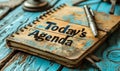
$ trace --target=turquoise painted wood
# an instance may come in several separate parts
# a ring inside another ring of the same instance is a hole
[[[115,14],[113,15],[120,15],[120,5],[116,5],[115,10]]]
[[[109,13],[111,6],[111,4],[110,3],[102,2],[99,7],[97,11],[100,12],[102,12]]]
[[[0,43],[1,45],[0,45],[0,62],[3,62],[4,60],[7,59],[7,57],[9,57],[9,54],[11,54],[13,52],[8,48],[5,45],[6,43],[5,43],[5,40],[4,40],[6,36],[8,36],[7,33],[9,33],[9,31],[6,33],[6,30],[5,29],[7,29],[7,27],[5,27],[13,22],[13,20],[16,20],[16,18],[18,18],[17,15],[19,15],[19,12],[17,13],[18,10],[19,8],[10,13],[9,15],[2,20],[0,21]],[[12,18],[11,18],[11,14],[12,14]],[[14,13],[13,13],[14,12]],[[10,18],[11,18],[11,19]],[[11,56],[11,55],[10,56]]]
[[[120,32],[119,34],[120,30],[120,29],[116,31],[108,38],[110,39],[106,40],[106,43],[97,50],[95,54],[103,59],[101,60],[103,61],[98,62],[97,64],[102,70],[107,71],[119,71],[120,69],[120,52],[119,54],[120,50],[120,37],[119,39],[120,35]]]
[[[12,59],[13,62],[8,65],[4,70],[5,71],[54,71],[58,70],[60,65],[51,61],[46,60],[35,56],[30,55],[23,53],[17,53]]]
[[[32,23],[33,20],[37,18],[36,17],[40,16],[43,12],[27,12],[22,9],[22,6],[19,7],[15,9],[15,10],[11,12],[4,18],[0,21],[0,45],[1,43],[0,48],[0,60],[1,64],[0,62],[0,67],[8,60],[6,59],[13,57],[10,55],[14,52],[12,50],[7,47],[6,48],[6,43],[5,38],[11,34],[15,32],[26,25],[30,23]],[[50,0],[49,1],[51,5],[55,2],[57,1],[55,0],[51,0],[54,2],[50,2],[52,1]]]
[[[15,56],[19,55],[17,58],[18,59],[13,60],[9,65],[5,64],[7,65],[2,69],[5,71],[56,71],[61,69],[63,71],[97,71],[99,70],[95,68],[89,64],[85,62],[80,67],[75,69],[71,69],[66,67],[61,68],[61,65],[48,60],[42,59],[42,58],[31,55],[30,55],[23,53],[18,53],[13,56],[9,55],[12,53],[12,50],[7,47],[6,46],[5,38],[9,35],[18,30],[26,25],[30,23],[37,17],[43,13],[44,12],[27,12],[23,11],[21,6],[18,7],[7,15],[6,17],[1,20],[0,21],[0,62],[2,62],[7,59],[7,58],[12,57],[12,59],[16,58]],[[95,51],[95,55],[101,58],[103,60],[101,61],[96,63],[102,71],[120,71],[120,29],[119,29],[108,38],[108,40]],[[103,2],[100,1],[102,0],[87,0],[87,1],[77,5],[80,7],[81,7],[85,4],[87,4],[94,10],[99,11],[97,12],[102,12],[109,13],[111,6],[111,4]],[[75,0],[61,0],[54,6],[58,6],[63,3],[68,3],[66,4],[72,5],[72,2]],[[120,15],[120,4],[119,6],[117,5],[115,9],[115,15]],[[50,4],[53,4],[53,1],[51,0],[48,1],[52,3]]]

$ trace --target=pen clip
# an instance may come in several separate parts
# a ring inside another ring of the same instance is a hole
[[[89,9],[92,16],[94,17],[95,15],[92,9]]]
[[[88,9],[90,13],[93,17],[95,16],[93,11],[89,6]]]

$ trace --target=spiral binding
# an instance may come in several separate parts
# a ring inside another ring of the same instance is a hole
[[[55,12],[65,7],[66,6],[68,5],[65,4],[63,4],[55,8],[48,10],[40,16],[38,17],[36,17],[36,19],[32,21],[32,24],[30,23],[26,26],[20,29],[20,30],[12,34],[11,37],[14,37],[14,34],[20,35],[19,34],[21,33],[19,32],[24,32],[24,30],[30,28],[28,27],[32,27],[35,23],[36,25],[36,21],[39,22],[41,21],[39,20],[43,20],[47,17],[51,15]]]

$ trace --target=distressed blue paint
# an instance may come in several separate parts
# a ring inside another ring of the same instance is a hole
[[[111,4],[110,3],[102,2],[101,1],[99,8],[96,10],[99,12],[104,12],[108,14],[109,14],[111,8]]]
[[[31,23],[32,25],[33,19],[36,19],[36,17],[37,17],[42,14],[40,13],[32,13],[30,17],[28,16],[29,17],[25,18],[25,21],[27,20],[27,22],[21,22],[19,23],[23,24],[19,27],[18,26],[18,30],[26,26]]]
[[[116,5],[115,8],[114,16],[115,15],[119,15],[120,17],[120,5]]]
[[[3,44],[4,44],[2,47],[1,45],[0,50],[0,58],[1,60],[11,53],[11,49],[7,48],[6,45],[6,44],[3,43],[5,43],[5,40],[4,39],[9,35],[22,27],[24,27],[22,25],[26,26],[25,25],[32,22],[33,20],[34,19],[40,15],[41,14],[43,14],[39,12],[33,13],[35,12],[24,12],[21,8],[23,7],[19,6],[21,7],[16,8],[13,12],[9,13],[4,19],[0,21],[0,25],[5,24],[3,27],[2,25],[0,29],[1,31],[0,32],[5,31],[7,32],[5,33],[1,33],[0,35],[1,35],[0,39],[1,37],[0,41],[1,39],[0,44]],[[27,22],[23,22],[26,21],[27,20]]]
[[[97,11],[98,8],[101,3],[102,2],[98,3],[88,5],[91,9]]]
[[[53,62],[51,62],[47,60],[40,58],[39,58],[35,56],[28,55],[26,56],[25,54],[25,57],[22,53],[21,55],[19,55],[17,59],[13,61],[10,65],[5,68],[4,67],[4,71],[17,71],[19,68],[19,71],[47,71],[45,70],[49,71],[54,70],[56,71],[59,67],[60,65]]]
[[[72,15],[66,15],[68,16],[64,16],[63,19],[63,20],[67,21],[74,22],[74,18],[76,18]],[[80,23],[81,23],[81,22],[80,21]]]
[[[86,49],[92,45],[93,45],[93,43],[94,41],[90,39],[90,40],[87,41],[83,48],[83,49],[87,50]]]
[[[66,15],[68,16],[63,16],[63,20],[65,21],[69,21],[71,23],[75,23],[76,24],[88,26],[88,25],[87,21],[83,21],[82,19],[80,20],[75,19],[75,16],[73,15]],[[80,12],[79,13],[80,15]]]
[[[115,50],[108,51],[107,57],[110,61],[120,63],[120,49],[113,49]]]
[[[120,46],[120,33],[119,35],[120,30],[119,30],[110,37],[109,38],[102,46],[98,47],[100,48],[96,51],[96,55],[100,57],[101,59],[102,57],[102,61],[98,62],[97,64],[101,69],[103,71],[119,71],[120,69],[119,61],[120,57],[119,53],[120,51],[119,52]],[[0,25],[4,24],[5,22],[6,24],[2,29],[0,26],[0,32],[4,31],[2,30],[7,30],[9,31],[5,34],[1,34],[1,35],[5,35],[4,37],[0,37],[1,38],[3,39],[13,32],[14,32],[19,29],[23,27],[29,23],[33,21],[33,19],[39,15],[40,14],[42,13],[37,12],[39,13],[30,12],[26,12],[26,15],[24,11],[22,11],[21,6],[17,8],[13,11],[8,14],[5,18],[0,21]],[[24,67],[26,71],[27,70],[31,70],[35,71],[40,70],[38,71],[43,71],[47,69],[49,70],[47,71],[55,71],[59,68],[59,64],[52,64],[54,65],[50,66],[50,61],[46,60],[33,56],[31,56],[27,57],[25,61],[23,61],[25,62],[20,64],[18,63],[22,60],[22,56],[19,57],[21,58],[19,58],[7,67],[6,66],[5,71],[16,70],[17,71],[18,69],[22,71],[23,71]],[[109,13],[111,6],[112,5],[104,2],[99,2],[102,0],[87,0],[89,1],[82,3],[78,5],[81,6],[85,4],[89,4],[89,6],[94,10],[98,10],[96,11],[102,12]],[[0,60],[1,60],[7,56],[11,51],[9,48],[6,48],[5,43],[6,43],[4,39],[3,41],[0,41],[1,45],[0,43]],[[64,67],[62,70],[63,71],[71,71],[69,70],[76,71],[96,71],[98,70],[90,66],[87,65],[89,64],[86,64],[87,68],[83,69],[78,68],[74,69],[72,69]],[[117,5],[115,9],[115,15],[120,15],[120,6]],[[70,1],[66,0],[62,0],[55,6],[60,6],[58,5],[64,3],[73,4]],[[28,18],[30,19],[26,22],[24,21],[28,19]],[[9,25],[12,24],[12,26]],[[42,68],[39,67],[41,66]],[[88,46],[87,44],[86,46]],[[51,50],[53,50],[52,48]],[[111,53],[108,53],[109,52]],[[16,69],[13,69],[14,68]]]
[[[120,61],[119,63],[120,59],[120,55],[119,54],[120,50],[120,46],[119,47],[118,42],[120,44],[120,38],[119,40],[120,34],[117,32],[120,32],[120,28],[119,30],[115,31],[116,32],[112,34],[106,42],[107,43],[102,44],[104,45],[102,46],[96,51],[96,55],[102,58],[102,61],[98,62],[97,64],[101,69],[103,71],[119,71],[119,67]]]
[[[11,0],[0,0],[0,2],[4,2],[9,1]]]
[[[6,24],[0,27],[0,32],[2,32],[3,30],[6,31],[8,28],[6,26],[12,23],[12,22],[14,22],[13,20],[16,20],[18,18],[17,14],[19,15],[20,14],[21,16],[22,12],[21,13],[17,11],[21,8],[19,7],[9,14],[8,16],[3,19],[3,20],[0,21],[0,25],[2,25],[2,24]],[[0,39],[0,44],[3,44],[0,46],[0,61],[5,58],[5,57],[11,53],[11,49],[10,49],[6,47],[5,41],[4,38],[6,38],[7,37],[10,30],[7,31],[5,34],[4,33],[3,34],[2,33],[0,35],[2,35],[0,38],[2,39]],[[12,14],[12,18],[11,18],[11,14]],[[10,28],[10,26],[8,26]],[[13,29],[14,31],[15,29]],[[18,13],[17,12],[18,12]],[[19,14],[18,13],[19,13]]]
[[[11,51],[10,49],[5,47],[6,43],[5,41],[1,41],[3,42],[0,46],[0,60],[1,60],[7,56]]]
[[[7,15],[7,17],[3,18],[4,19],[0,21],[0,31],[1,30],[5,27],[13,22],[18,19],[20,15],[21,16],[24,12],[22,11],[17,11],[21,9],[21,6],[19,7],[12,12]],[[2,24],[6,24],[3,26],[1,26]],[[12,18],[11,16],[12,14]],[[13,21],[13,20],[14,20],[14,21]]]
[[[110,61],[109,61],[106,59],[105,59],[100,62],[96,64],[100,67],[100,69],[103,71],[115,71],[117,66],[119,65],[114,63]]]
[[[39,16],[39,15],[43,13],[44,12],[39,13],[41,12],[25,12],[23,11],[21,6],[17,8],[13,11],[14,12],[9,13],[4,19],[0,21],[0,25],[5,24],[3,27],[2,25],[0,29],[1,31],[0,32],[4,31],[2,32],[6,31],[8,33],[4,33],[0,35],[3,37],[0,37],[2,41],[1,42],[2,45],[4,43],[2,42],[3,40],[5,44],[4,38],[5,38],[12,33],[18,30],[26,25],[30,23],[32,23],[33,19],[34,19]],[[0,56],[1,59],[5,58],[7,55],[11,53],[11,50],[10,49],[5,47],[5,45],[4,45],[0,47],[1,50],[0,51],[1,55]],[[54,65],[56,68],[60,66],[57,64],[56,66],[54,63]],[[24,66],[25,65],[21,66],[24,67]],[[42,62],[41,60],[40,62]],[[52,71],[52,68],[51,69]]]
[[[20,18],[19,16],[19,19],[14,21],[14,22],[10,24],[1,31],[5,31],[8,32],[1,35],[4,37],[1,37],[1,41],[2,40],[10,34],[16,31],[14,30],[17,30],[18,28],[19,27],[23,24],[25,23],[20,24],[22,23],[20,23],[22,19],[23,20],[26,18],[30,18],[28,17],[30,16],[26,17],[21,16]],[[16,25],[16,23],[17,23],[17,24]],[[12,24],[12,25],[11,26],[11,24]]]

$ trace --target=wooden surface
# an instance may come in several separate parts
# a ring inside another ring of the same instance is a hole
[[[23,27],[27,24],[31,22],[37,17],[43,13],[41,12],[29,12],[23,11],[21,6],[19,6],[13,10],[6,16],[1,20],[0,21],[0,66],[2,69],[2,71],[55,71],[59,70],[66,71],[98,71],[98,70],[86,62],[79,67],[81,68],[73,69],[72,69],[62,66],[61,65],[47,60],[34,56],[24,53],[17,53],[13,51],[6,46],[6,42],[5,41],[7,36],[16,31],[22,27]],[[120,29],[119,29],[113,33],[106,41],[106,42],[102,45],[95,51],[95,55],[96,55],[102,59],[102,61],[96,63],[102,71],[120,71]],[[103,2],[100,1],[102,0],[87,0],[87,1],[77,5],[80,7],[81,7],[85,4],[87,4],[94,10],[99,11],[97,12],[102,12],[109,13],[111,6],[111,4]],[[71,5],[72,1],[65,0],[61,0],[55,5],[58,6],[61,4],[66,2],[67,4]],[[119,15],[120,17],[120,6],[117,5],[115,9],[115,14],[113,15]],[[0,2],[3,1],[5,1],[6,0],[1,0]],[[3,67],[4,63],[6,65]],[[0,10],[2,10],[1,8]],[[11,64],[8,64],[9,63]]]

